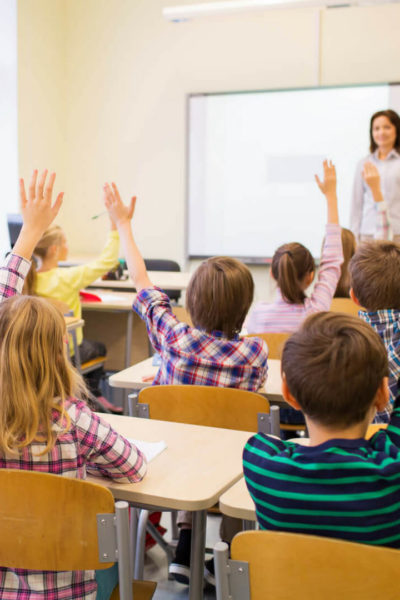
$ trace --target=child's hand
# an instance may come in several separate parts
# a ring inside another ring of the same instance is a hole
[[[105,206],[109,214],[111,221],[117,226],[130,221],[133,217],[136,201],[136,197],[132,197],[129,206],[124,205],[122,201],[117,187],[115,183],[111,183],[111,187],[107,182],[104,186],[104,200]]]
[[[37,182],[38,171],[34,170],[28,190],[28,197],[26,194],[24,180],[20,178],[20,197],[21,211],[23,218],[23,227],[32,234],[34,233],[40,237],[50,225],[57,215],[62,204],[64,192],[59,193],[53,205],[52,202],[52,195],[56,174],[52,172],[46,184],[47,170],[44,170]]]
[[[324,177],[322,183],[317,174],[315,174],[315,179],[318,186],[321,191],[326,197],[331,196],[336,196],[336,171],[335,167],[331,161],[325,160],[323,164]]]
[[[377,167],[373,163],[368,161],[364,165],[362,175],[366,183],[370,189],[373,196],[375,202],[379,202],[383,201],[383,197],[381,193],[380,179],[380,175]]]

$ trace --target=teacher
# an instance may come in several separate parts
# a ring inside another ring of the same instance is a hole
[[[379,171],[382,194],[387,206],[388,218],[391,224],[394,240],[400,243],[400,117],[394,110],[382,110],[372,115],[370,123],[370,154],[358,163],[354,180],[351,215],[351,228],[357,239],[363,241],[376,237],[377,223],[377,206],[370,187],[366,181],[366,171],[368,167],[374,165]]]

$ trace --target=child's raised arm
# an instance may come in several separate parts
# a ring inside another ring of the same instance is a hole
[[[23,258],[30,260],[33,251],[44,232],[50,225],[57,215],[61,206],[63,199],[63,193],[58,194],[54,204],[52,202],[52,195],[56,174],[52,173],[46,183],[47,173],[45,169],[37,181],[38,171],[34,170],[28,190],[28,195],[26,194],[24,180],[20,178],[20,195],[21,211],[23,218],[23,225],[13,249],[13,253]]]
[[[122,201],[117,187],[115,183],[104,185],[104,202],[111,219],[116,224],[124,250],[130,276],[133,281],[138,293],[142,288],[154,287],[148,276],[144,261],[138,248],[134,240],[131,225],[131,220],[135,209],[136,197],[132,198],[129,206],[124,205]]]
[[[328,213],[327,222],[333,224],[339,224],[337,196],[336,191],[336,171],[332,161],[325,160],[323,163],[323,168],[324,176],[322,182],[316,174],[315,179],[319,188],[326,198]]]

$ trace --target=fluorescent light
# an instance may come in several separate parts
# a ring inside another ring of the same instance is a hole
[[[195,4],[167,7],[163,9],[163,15],[168,20],[177,22],[203,17],[238,13],[242,12],[265,9],[281,9],[311,7],[333,7],[342,6],[386,4],[392,0],[227,0],[225,1],[209,2],[201,4]]]

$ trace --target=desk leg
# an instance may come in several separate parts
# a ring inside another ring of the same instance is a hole
[[[128,368],[130,366],[131,358],[132,335],[133,318],[133,309],[129,311],[127,318],[126,344],[125,349],[125,368]]]
[[[201,600],[203,597],[204,575],[205,544],[206,538],[206,529],[207,511],[197,511],[193,513],[193,526],[191,546],[190,586],[189,595],[189,600]]]

